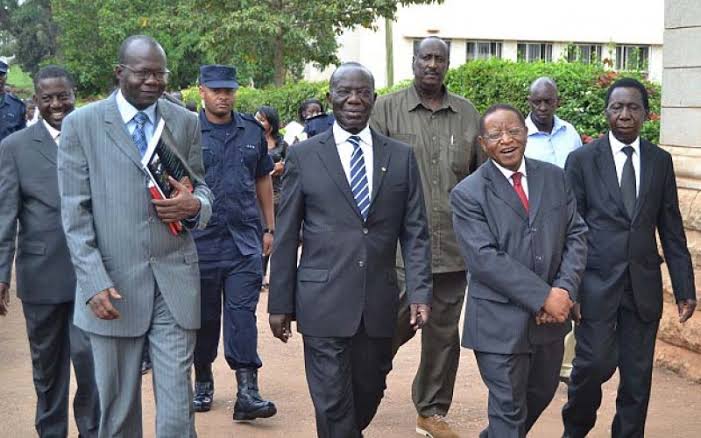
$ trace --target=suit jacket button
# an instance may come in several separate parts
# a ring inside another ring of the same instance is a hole
[[[367,235],[369,232],[369,230],[368,229],[364,227],[362,230],[363,234]]]
[[[365,264],[364,261],[359,261],[358,264],[359,267],[362,268],[366,265]]]

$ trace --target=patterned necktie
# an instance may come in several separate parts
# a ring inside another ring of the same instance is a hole
[[[136,128],[132,134],[132,138],[139,151],[142,158],[146,152],[147,148],[147,142],[144,127],[148,121],[148,117],[145,113],[140,111],[135,115],[133,119],[136,124]]]
[[[512,174],[513,186],[527,214],[529,210],[529,202],[521,182],[522,176],[521,172],[516,172]]]
[[[623,167],[621,179],[621,190],[623,202],[629,217],[632,218],[634,211],[637,197],[636,190],[636,175],[632,160],[632,155],[634,151],[633,147],[629,146],[626,146],[621,149],[626,155],[627,157]]]
[[[351,156],[351,162],[350,183],[352,192],[358,208],[364,220],[367,219],[370,203],[370,196],[363,152],[360,146],[361,140],[359,136],[354,135],[349,137],[347,141],[353,145],[354,149]]]

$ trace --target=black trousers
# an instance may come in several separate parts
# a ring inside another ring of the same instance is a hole
[[[615,320],[593,320],[584,318],[579,326],[574,329],[577,343],[567,401],[562,412],[566,437],[585,437],[594,426],[602,397],[601,385],[610,379],[618,367],[620,380],[616,402],[616,411],[612,426],[612,438],[631,437],[643,437],[650,394],[656,333],[659,325],[659,320],[648,322],[639,318],[631,292],[625,291]]]
[[[483,380],[489,391],[488,400],[488,427],[480,433],[480,438],[524,438],[541,414],[552,400],[559,382],[559,372],[564,352],[564,344],[562,340],[546,344],[533,346],[533,352],[526,354],[498,354],[475,351],[478,366]]]
[[[73,324],[73,303],[49,304],[35,304],[22,302],[31,352],[33,377],[37,398],[35,425],[39,438],[62,438],[68,435],[68,409],[71,366],[72,360],[75,371],[77,386],[73,404],[74,415],[79,435],[84,438],[97,436],[100,416],[99,399],[95,379],[93,358],[89,338],[84,332]]]
[[[359,438],[376,413],[386,387],[386,377],[392,367],[392,338],[369,338],[362,323],[358,331],[352,338],[340,338],[303,336],[306,376],[315,411],[318,438]]]

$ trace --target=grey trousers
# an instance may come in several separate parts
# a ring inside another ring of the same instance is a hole
[[[73,324],[73,302],[54,304],[35,304],[22,302],[31,354],[33,378],[37,399],[35,427],[40,438],[65,438],[68,433],[68,410],[70,377],[72,360],[75,371],[77,387],[73,403],[74,417],[80,437],[87,438],[96,437],[100,415],[98,395],[94,375],[93,358],[88,335]]]
[[[98,438],[139,438],[143,437],[141,399],[141,363],[145,338],[149,339],[149,352],[153,366],[152,374],[156,405],[156,437],[164,438],[196,437],[194,413],[192,406],[191,368],[193,359],[196,331],[184,329],[177,325],[161,294],[157,290],[150,330],[142,337],[113,337],[90,334],[96,366],[96,376],[102,413]]]
[[[433,274],[433,289],[432,310],[428,324],[421,331],[422,346],[420,363],[412,385],[412,399],[418,414],[425,417],[429,417],[435,414],[446,416],[452,403],[453,393],[460,356],[460,345],[458,325],[462,309],[466,286],[466,275],[465,271]],[[403,268],[397,268],[397,275],[400,292],[400,300],[397,330],[393,342],[394,354],[398,351],[399,347],[411,339],[415,333],[409,325],[410,316],[409,303],[406,295],[405,272]]]

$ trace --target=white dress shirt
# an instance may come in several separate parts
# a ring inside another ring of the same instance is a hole
[[[528,178],[527,178],[525,162],[525,157],[521,162],[521,163],[517,171],[522,174],[521,180],[521,184],[524,191],[527,199],[529,199]],[[492,160],[494,164],[505,177],[513,187],[514,183],[512,176],[515,172],[505,168],[498,164],[496,161]]]
[[[354,135],[346,131],[336,122],[334,122],[332,130],[343,169],[350,184],[351,178],[351,158],[354,148],[353,144],[348,142],[348,138]],[[372,196],[374,162],[373,157],[372,136],[368,125],[363,130],[356,135],[361,138],[360,147],[363,153],[370,197]]]
[[[48,123],[44,120],[42,118],[42,122],[52,138],[57,145],[58,145],[60,135],[60,131],[54,128]]]
[[[616,169],[618,181],[620,187],[622,176],[623,168],[628,156],[622,150],[627,144],[621,142],[609,131],[609,139]],[[636,197],[639,193],[640,183],[640,140],[638,136],[633,143],[629,145],[633,147],[634,152],[632,155],[632,161],[635,172],[636,184]]]
[[[139,111],[125,99],[120,90],[117,91],[116,101],[118,109],[122,119],[124,122],[130,135],[132,135],[137,125],[133,118]],[[149,142],[155,130],[156,120],[156,102],[142,111],[148,116],[148,122],[143,126],[147,144]]]

